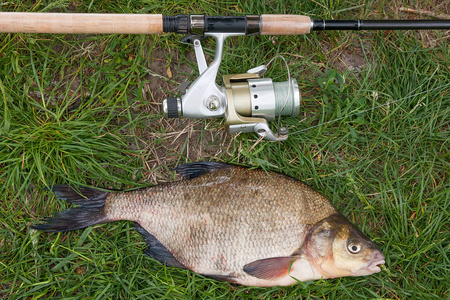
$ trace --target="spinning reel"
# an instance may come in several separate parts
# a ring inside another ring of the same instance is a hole
[[[295,116],[299,115],[300,99],[300,94],[296,80],[292,79],[282,82],[274,82],[269,78],[261,78],[268,66],[263,65],[249,70],[245,73],[226,75],[222,76],[223,86],[219,86],[216,82],[217,73],[222,59],[224,40],[231,36],[244,35],[237,33],[205,33],[205,36],[212,36],[216,41],[215,58],[208,67],[201,43],[201,37],[197,35],[187,36],[181,41],[191,43],[194,47],[196,59],[200,76],[193,82],[183,82],[179,88],[182,95],[178,97],[170,97],[163,100],[163,108],[168,117],[174,118],[180,116],[198,119],[225,117],[225,127],[230,134],[245,132],[255,132],[261,137],[271,141],[281,141],[288,139],[288,129],[280,126],[275,134],[269,127],[268,121],[274,120],[278,116]]]

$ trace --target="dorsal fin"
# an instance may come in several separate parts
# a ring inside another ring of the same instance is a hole
[[[181,175],[186,179],[192,179],[203,175],[209,173],[214,172],[218,170],[235,167],[231,164],[213,162],[208,161],[204,162],[199,162],[184,164],[173,169]]]

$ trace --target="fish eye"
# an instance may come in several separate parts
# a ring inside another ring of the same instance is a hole
[[[347,247],[348,251],[353,254],[359,253],[361,250],[361,245],[358,243],[354,241],[350,241],[349,243],[348,241]]]

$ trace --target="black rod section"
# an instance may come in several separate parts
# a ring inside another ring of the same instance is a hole
[[[435,29],[439,30],[446,29],[450,29],[450,20],[313,20],[312,31],[335,30],[431,30]]]
[[[177,15],[175,16],[163,16],[163,32],[171,32],[183,34],[187,34],[190,33],[190,20],[189,15]]]
[[[217,33],[221,33],[225,32],[230,33],[246,33],[246,25],[247,25],[245,16],[206,16],[205,21],[205,32]]]
[[[184,34],[193,34],[202,35],[207,32],[212,33],[242,33],[248,35],[258,34],[261,30],[260,25],[260,16],[251,15],[241,16],[215,16],[193,15],[178,15],[176,16],[163,16],[163,32],[172,32]]]

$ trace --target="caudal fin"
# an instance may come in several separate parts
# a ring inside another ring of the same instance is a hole
[[[110,222],[109,221],[106,216],[104,208],[106,198],[109,192],[101,191],[93,188],[83,187],[79,187],[77,188],[66,185],[56,185],[51,189],[57,198],[58,198],[79,206],[74,208],[70,208],[58,213],[53,217],[44,219],[45,223],[32,225],[31,228],[38,230],[51,232],[70,231],[84,228],[92,225]]]

